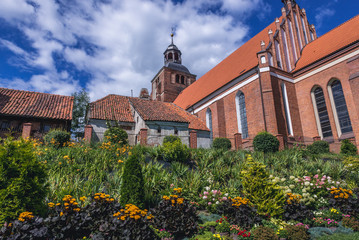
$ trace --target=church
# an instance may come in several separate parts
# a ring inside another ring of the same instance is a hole
[[[233,148],[252,149],[253,138],[261,131],[270,132],[279,139],[282,147],[290,147],[296,144],[311,144],[315,141],[322,140],[329,142],[331,151],[339,152],[341,140],[349,139],[359,148],[359,97],[359,59],[359,15],[344,23],[318,38],[314,25],[309,24],[305,9],[300,8],[295,0],[284,0],[280,16],[264,29],[197,80],[195,75],[182,64],[181,52],[172,41],[164,53],[164,65],[151,81],[151,94],[144,88],[138,99],[153,104],[163,103],[173,109],[161,113],[167,116],[175,109],[186,112],[191,119],[187,119],[187,125],[180,128],[184,130],[183,136],[192,147],[208,147],[214,138],[223,137],[231,140]],[[141,129],[152,129],[144,123],[140,129],[135,123],[131,128],[132,134],[139,137]],[[95,120],[96,102],[90,104],[89,124]],[[177,121],[167,121],[167,126],[172,126],[173,133],[178,133]],[[106,104],[108,112],[118,103]],[[199,125],[193,128],[189,127],[193,120]],[[132,116],[135,116],[131,99],[127,97],[132,108]],[[154,107],[152,114],[156,115],[161,114]],[[89,131],[97,132],[93,125]],[[157,129],[161,122],[156,119]],[[191,139],[197,143],[192,145]],[[138,143],[135,136],[134,144]]]

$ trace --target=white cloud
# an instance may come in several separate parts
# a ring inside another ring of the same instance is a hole
[[[326,8],[322,9],[317,9],[318,13],[315,17],[316,22],[316,26],[318,29],[322,26],[325,19],[326,18],[333,16],[335,14],[335,10],[329,8]]]
[[[157,72],[163,65],[163,53],[170,41],[169,34],[172,26],[176,26],[175,44],[179,47],[182,52],[183,63],[193,73],[199,77],[232,52],[241,44],[249,29],[245,24],[237,20],[247,17],[257,9],[258,4],[263,4],[262,0],[210,0],[186,1],[176,4],[168,0],[141,0],[101,1],[89,0],[85,1],[79,0],[35,0],[31,6],[26,0],[15,0],[21,8],[15,10],[11,0],[2,1],[0,3],[0,17],[17,26],[24,34],[35,51],[30,54],[20,47],[7,40],[0,41],[0,43],[19,55],[30,55],[26,60],[27,64],[43,70],[43,73],[32,76],[27,82],[32,90],[69,94],[79,87],[79,81],[58,66],[54,54],[60,55],[66,63],[72,64],[77,70],[85,72],[91,77],[86,84],[92,100],[102,97],[110,93],[129,95],[132,88],[136,97],[142,87],[150,88],[150,81]],[[21,81],[13,79],[14,84],[18,85]],[[10,11],[4,16],[4,7]],[[25,22],[19,19],[32,19]]]

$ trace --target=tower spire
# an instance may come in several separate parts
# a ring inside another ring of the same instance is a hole
[[[174,27],[172,27],[171,30],[171,43],[173,46],[174,42],[173,44],[174,31]]]

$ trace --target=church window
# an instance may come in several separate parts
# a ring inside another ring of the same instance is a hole
[[[283,101],[285,113],[286,120],[287,126],[288,134],[293,136],[293,131],[291,118],[290,111],[289,103],[288,98],[286,87],[284,83],[281,84],[281,85]]]
[[[173,54],[171,53],[168,54],[168,59],[172,59],[171,60],[173,59]]]
[[[280,69],[284,69],[282,67],[282,63],[281,54],[279,42],[276,40],[275,41],[275,47],[277,60],[277,64]]]
[[[292,70],[291,67],[290,57],[288,48],[288,44],[285,30],[282,28],[281,27],[281,31],[283,39],[283,44],[284,52],[287,68],[288,71],[291,71]]]
[[[302,43],[300,34],[298,20],[297,15],[294,11],[295,25],[297,34],[300,48],[301,49],[303,48],[303,44]]]
[[[305,19],[301,16],[302,27],[303,31],[304,37],[306,44],[308,43],[308,39],[307,35],[306,28],[304,20]]]
[[[338,80],[334,80],[329,84],[328,89],[329,95],[331,102],[334,115],[338,133],[339,137],[343,134],[348,133],[353,131],[352,128],[351,122],[348,111],[341,82]]]
[[[270,67],[271,66],[273,66],[273,58],[272,54],[268,52],[268,58]]]
[[[313,31],[310,31],[311,42],[312,41],[314,40],[314,35]]]
[[[265,56],[262,56],[261,59],[261,63],[264,64],[266,63],[266,59]]]
[[[157,133],[159,133],[160,135],[161,131],[161,127],[159,125],[157,128]]]
[[[288,22],[289,32],[290,38],[292,45],[292,50],[294,58],[294,62],[295,61],[298,59],[296,51],[296,46],[295,42],[294,37],[293,29],[291,21],[288,18]]]
[[[327,137],[331,137],[332,135],[332,131],[329,118],[325,100],[323,91],[321,87],[317,86],[311,92],[314,110],[317,122],[318,127],[318,131],[321,137],[325,138]]]
[[[178,74],[176,74],[176,83],[179,83],[180,82],[180,78]]]
[[[3,121],[1,124],[1,129],[4,130],[8,130],[6,129],[10,128],[10,122],[8,121]]]
[[[177,127],[174,127],[174,134],[177,135],[178,135],[178,131]]]
[[[178,60],[178,53],[175,53],[174,56],[175,60]]]
[[[209,107],[206,112],[206,125],[207,127],[210,131],[210,138],[212,141],[213,137],[212,122],[212,113]]]
[[[239,91],[236,96],[236,102],[237,118],[238,128],[238,132],[242,134],[242,137],[243,139],[248,138],[248,128],[246,110],[245,101],[245,97],[243,93],[244,92]]]
[[[181,76],[181,84],[185,84],[184,76]]]

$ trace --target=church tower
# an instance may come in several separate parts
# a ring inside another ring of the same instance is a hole
[[[190,73],[188,69],[182,64],[182,53],[178,48],[173,42],[173,38],[174,34],[172,32],[171,37],[171,44],[167,48],[164,53],[164,65],[152,80],[151,83],[152,88],[151,95],[151,99],[166,102],[173,102],[182,90],[186,88],[196,80],[196,75]]]

